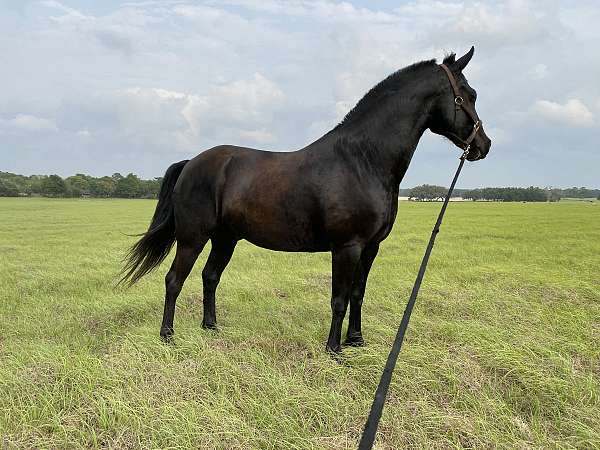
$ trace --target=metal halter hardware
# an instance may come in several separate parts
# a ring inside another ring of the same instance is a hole
[[[465,141],[454,133],[448,133],[453,137],[455,141],[460,142],[463,146],[458,146],[464,150],[464,152],[461,158],[466,158],[469,152],[471,144],[481,127],[481,122],[473,111],[465,106],[464,100],[460,93],[456,80],[450,69],[444,64],[439,65],[444,71],[448,78],[454,93],[454,102],[456,106],[464,111],[474,123],[472,131]]]

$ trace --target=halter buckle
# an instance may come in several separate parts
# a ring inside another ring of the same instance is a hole
[[[456,96],[454,101],[457,106],[461,106],[463,104],[464,100],[461,96]]]
[[[461,155],[460,159],[464,159],[468,156],[470,149],[470,144],[467,144],[462,155]]]

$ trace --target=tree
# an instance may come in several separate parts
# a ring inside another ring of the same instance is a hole
[[[542,202],[549,200],[549,194],[546,190],[533,186],[526,188],[513,187],[499,188],[488,187],[486,188],[472,190],[465,193],[464,197],[474,200],[501,201],[519,201]],[[557,195],[560,199],[559,193],[554,193],[552,201],[556,201]]]
[[[429,201],[443,199],[445,198],[447,191],[446,187],[433,185],[424,184],[413,188],[409,192],[409,198],[419,201]]]
[[[157,198],[163,178],[158,177],[153,179],[143,180],[131,173],[125,177],[118,173],[97,178],[84,174],[79,173],[63,179],[57,175],[48,176],[44,175],[36,175],[26,176],[0,171],[0,196],[9,196],[37,194],[54,197],[62,197],[67,196],[78,197],[84,194],[101,198],[113,197],[134,198]]]
[[[463,193],[463,198],[465,199],[469,199],[475,201],[480,200],[481,198],[481,190],[479,189],[474,189],[472,190],[468,190]]]
[[[571,188],[563,189],[562,196],[568,198],[595,198],[600,194],[600,190],[596,189],[589,189],[585,187],[573,187]]]
[[[60,176],[56,175],[50,175],[42,180],[41,187],[41,193],[44,195],[54,197],[65,196],[67,192],[67,188],[65,182]]]
[[[19,191],[18,187],[15,183],[10,180],[6,180],[0,179],[0,196],[7,197],[15,197],[19,195]]]
[[[104,198],[113,196],[115,191],[116,185],[116,181],[111,177],[105,176],[101,178],[93,178],[90,182],[90,191],[93,197],[97,197]]]
[[[89,176],[82,174],[76,174],[76,175],[66,178],[65,181],[67,185],[67,189],[70,196],[75,197],[79,197],[85,192],[89,192],[90,186]]]
[[[33,175],[28,178],[26,183],[25,192],[28,194],[42,194],[42,182],[46,177],[39,175]]]
[[[141,181],[135,174],[129,173],[125,178],[121,177],[116,183],[114,194],[116,197],[127,198],[134,198],[139,196],[142,190]]]
[[[157,198],[160,188],[163,179],[159,177],[152,180],[140,180],[141,186],[140,185],[141,190],[140,195],[143,198]]]
[[[562,194],[561,190],[559,189],[548,189],[547,192],[547,198],[549,202],[557,202],[561,200]]]

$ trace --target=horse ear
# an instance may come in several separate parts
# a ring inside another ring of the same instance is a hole
[[[461,72],[467,65],[471,59],[474,53],[474,46],[472,46],[470,50],[463,56],[461,57],[452,65],[452,69],[457,72]]]

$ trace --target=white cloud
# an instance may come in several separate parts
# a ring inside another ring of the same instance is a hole
[[[255,143],[270,143],[276,140],[276,136],[265,128],[272,123],[274,112],[285,98],[283,93],[277,84],[256,72],[250,79],[243,79],[210,87],[206,94],[200,94],[157,88],[134,87],[121,90],[96,98],[91,106],[92,110],[99,108],[95,114],[108,115],[116,120],[116,125],[122,138],[139,147],[146,149],[192,151],[200,149],[202,144],[222,139],[234,143],[240,139]],[[93,134],[85,128],[77,135],[89,137]],[[92,128],[98,124],[88,123],[86,127]]]
[[[184,99],[188,97],[189,97],[189,95],[184,93],[173,91],[168,90],[159,88],[156,88],[152,90],[158,97],[165,99]],[[139,88],[131,90],[134,92],[139,92]]]
[[[549,21],[541,20],[543,16],[532,8],[530,2],[523,0],[510,0],[499,4],[503,6],[480,3],[472,4],[465,8],[457,18],[453,30],[458,33],[468,36],[474,40],[480,40],[482,37],[505,43],[526,43],[533,39],[542,38],[548,31]]]
[[[50,16],[51,19],[60,22],[78,21],[85,20],[90,18],[76,9],[69,7],[58,1],[52,0],[44,0],[39,3],[45,7],[52,8],[65,14],[62,16]]]
[[[250,125],[267,125],[273,121],[273,112],[283,103],[285,96],[279,86],[259,73],[255,73],[250,80],[237,80],[231,83],[213,86],[206,95],[186,95],[186,103],[181,112],[189,124],[190,130],[196,135],[213,132],[215,127],[246,127]],[[271,138],[261,142],[270,142],[275,139]]]
[[[33,115],[29,114],[17,114],[15,117],[5,122],[12,127],[27,132],[54,132],[58,131],[56,124],[51,120]]]
[[[588,127],[594,125],[594,115],[581,100],[575,98],[569,100],[563,104],[546,100],[539,100],[534,103],[532,110],[543,117],[549,119],[579,127]]]
[[[80,130],[76,132],[76,135],[83,138],[89,138],[91,137],[91,133],[86,129],[82,130]]]
[[[524,0],[509,0],[493,2],[482,2],[470,0],[456,2],[433,0],[420,0],[421,1],[406,4],[396,9],[397,14],[404,18],[404,25],[413,22],[416,29],[421,29],[436,46],[443,46],[460,44],[465,45],[475,44],[496,49],[511,46],[531,45],[532,41],[540,42],[551,36],[564,31],[560,21],[556,20],[554,5],[545,1],[542,8],[536,1]]]
[[[212,4],[221,6],[225,4],[244,8],[264,13],[282,16],[293,16],[308,17],[319,20],[331,22],[362,22],[366,21],[371,22],[388,23],[397,21],[397,16],[393,13],[358,7],[347,1],[299,0],[288,0],[284,2],[273,0],[221,0],[209,2]]]
[[[78,40],[84,39],[96,42],[107,49],[122,53],[129,58],[138,48],[152,40],[151,36],[145,33],[144,28],[150,25],[155,25],[164,19],[147,14],[143,9],[123,7],[111,14],[104,16],[87,15],[76,9],[65,5],[55,0],[45,0],[40,4],[63,14],[49,16],[49,19],[56,24],[52,31],[54,33],[75,35]]]
[[[465,8],[464,2],[454,2],[434,0],[425,1],[421,0],[417,2],[407,3],[395,9],[396,13],[401,16],[407,16],[424,20],[430,20],[433,18],[442,18],[447,21],[448,16],[455,16],[460,14]]]
[[[254,120],[259,122],[270,121],[271,117],[266,111],[283,101],[285,96],[282,90],[274,83],[259,73],[255,73],[252,79],[248,80],[238,80],[232,83],[214,87],[209,95],[212,104],[227,115],[239,120]]]

